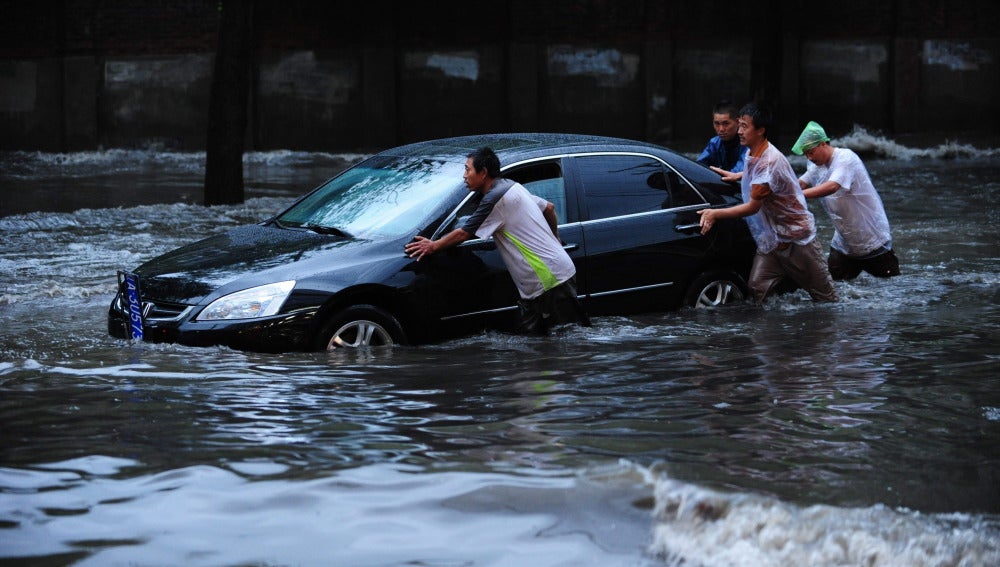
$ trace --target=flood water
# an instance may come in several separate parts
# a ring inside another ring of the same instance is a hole
[[[437,345],[366,351],[266,355],[225,349],[125,343],[106,335],[106,313],[115,289],[115,272],[201,237],[265,218],[358,157],[278,152],[247,156],[248,202],[238,206],[199,206],[203,155],[132,151],[73,154],[5,154],[0,163],[0,565],[55,565],[646,566],[933,565],[996,566],[1000,559],[1000,152],[944,145],[917,150],[860,132],[839,142],[863,151],[890,218],[903,275],[886,282],[866,276],[838,286],[841,303],[814,306],[803,293],[781,296],[762,309],[749,305],[638,316],[595,318],[593,328],[569,328],[543,340],[487,332]],[[814,207],[825,248],[831,236],[829,221]]]

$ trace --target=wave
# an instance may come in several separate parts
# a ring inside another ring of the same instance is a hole
[[[147,230],[153,227],[168,225],[174,229],[182,227],[189,232],[195,231],[202,225],[222,228],[242,224],[263,221],[288,206],[291,198],[273,197],[254,197],[237,204],[207,206],[187,203],[168,203],[111,208],[79,209],[73,212],[32,212],[0,217],[0,229],[8,235],[19,233],[33,233],[37,231],[86,230],[103,234],[116,227]]]
[[[208,207],[183,203],[144,205],[127,208],[81,209],[71,213],[36,212],[0,217],[0,245],[5,249],[0,258],[0,307],[55,298],[88,298],[92,296],[112,296],[115,289],[115,274],[118,269],[133,269],[146,260],[204,236],[266,219],[287,206],[289,198],[262,197],[249,199],[241,204]],[[48,246],[39,246],[40,241],[48,242]]]
[[[860,155],[889,159],[910,160],[921,158],[935,159],[982,158],[1000,157],[1000,148],[978,148],[970,144],[951,141],[946,141],[938,145],[926,148],[917,148],[905,146],[894,140],[885,137],[877,133],[873,133],[861,126],[855,125],[851,133],[839,138],[831,139],[831,144],[837,147],[843,147],[851,149]]]
[[[90,151],[59,153],[32,151],[0,151],[0,175],[16,178],[70,177],[165,170],[181,173],[200,173],[204,171],[206,156],[204,151],[187,152],[167,151],[153,147],[145,149],[105,149]],[[849,148],[862,155],[886,159],[911,160],[919,158],[942,159],[1000,157],[1000,148],[978,148],[971,144],[948,140],[935,146],[924,148],[911,147],[855,124],[850,134],[830,140],[835,146]],[[244,166],[249,168],[262,167],[327,166],[344,167],[358,162],[370,155],[365,153],[339,152],[335,153],[291,150],[245,152],[243,158]]]
[[[673,566],[697,567],[732,566],[776,567],[787,565],[866,565],[870,566],[903,565],[914,567],[941,565],[983,566],[1000,564],[1000,529],[995,520],[964,514],[924,514],[904,509],[895,510],[882,505],[859,508],[848,508],[826,505],[800,506],[766,496],[747,493],[724,493],[667,478],[653,478],[655,501],[653,535],[650,551]]]
[[[179,152],[150,149],[107,149],[103,150],[63,153],[19,151],[0,152],[0,171],[2,175],[15,178],[74,177],[140,172],[152,170],[167,170],[179,173],[200,173],[205,170],[206,152]],[[346,166],[357,162],[370,155],[359,153],[335,153],[282,150],[243,153],[244,167],[290,167],[300,165],[323,166]]]

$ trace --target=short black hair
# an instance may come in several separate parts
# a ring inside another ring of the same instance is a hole
[[[738,108],[735,104],[727,100],[722,100],[715,104],[713,108],[713,114],[724,114],[729,115],[732,119],[737,119],[739,115],[737,114]]]
[[[773,115],[771,111],[766,105],[753,103],[748,103],[741,108],[739,112],[739,116],[749,116],[755,128],[764,128],[764,138],[766,139],[773,121]]]
[[[485,168],[490,178],[498,178],[500,175],[500,162],[498,157],[490,147],[482,147],[466,155],[467,158],[472,158],[475,171],[480,171]]]

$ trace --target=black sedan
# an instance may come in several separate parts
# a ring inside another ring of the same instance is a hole
[[[404,245],[418,235],[434,239],[457,227],[475,208],[462,178],[466,155],[477,147],[491,146],[500,158],[504,175],[555,205],[563,244],[577,266],[577,287],[584,306],[592,316],[672,310],[681,306],[709,306],[742,299],[755,247],[743,220],[721,222],[703,237],[696,210],[739,203],[739,189],[692,160],[657,145],[617,138],[553,134],[506,134],[463,137],[416,143],[380,152],[329,180],[271,219],[200,240],[119,274],[120,289],[109,309],[108,330],[113,336],[196,345],[222,345],[256,351],[283,351],[430,342],[487,328],[509,329],[517,317],[517,293],[492,240],[471,240],[417,262],[404,255]]]

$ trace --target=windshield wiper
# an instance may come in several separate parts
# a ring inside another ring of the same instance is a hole
[[[353,238],[350,234],[336,227],[319,225],[311,223],[308,223],[301,226],[319,234],[340,236],[346,238]]]

